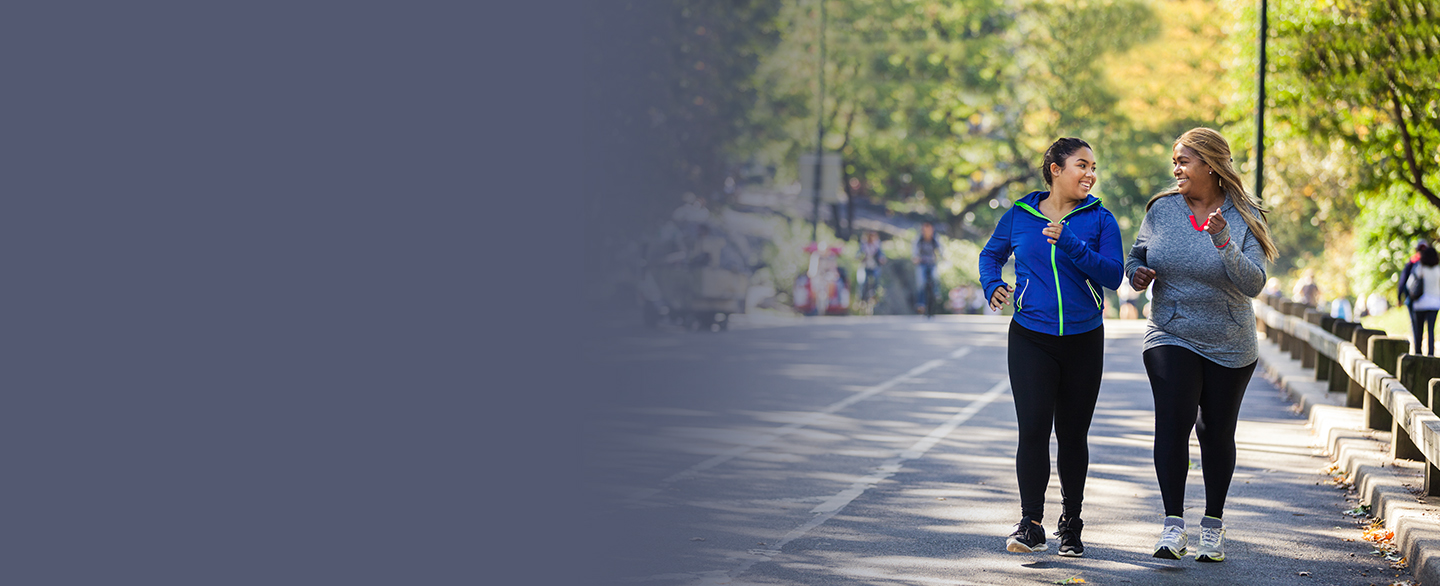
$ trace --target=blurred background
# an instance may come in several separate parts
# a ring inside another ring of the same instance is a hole
[[[933,222],[944,250],[937,271],[935,313],[976,313],[976,254],[1012,201],[1045,186],[1037,168],[1043,149],[1059,136],[1079,136],[1094,145],[1101,178],[1094,191],[1118,218],[1126,248],[1133,240],[1149,197],[1170,185],[1171,143],[1196,125],[1219,129],[1230,141],[1237,165],[1266,204],[1281,255],[1269,270],[1287,296],[1310,270],[1322,305],[1342,299],[1371,326],[1408,334],[1408,317],[1395,305],[1396,277],[1418,238],[1434,240],[1440,209],[1434,190],[1440,161],[1440,72],[1433,2],[1258,2],[1246,0],[1096,1],[656,0],[593,4],[586,15],[584,108],[586,305],[637,323],[721,330],[740,315],[913,314],[919,292],[910,252],[922,222]],[[868,273],[860,242],[871,232],[877,236],[887,261]],[[1115,318],[1126,304],[1111,290],[1108,309]]]

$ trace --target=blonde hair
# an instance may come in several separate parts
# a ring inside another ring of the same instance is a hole
[[[1239,175],[1234,169],[1231,162],[1231,152],[1227,142],[1216,130],[1200,127],[1187,131],[1176,140],[1175,144],[1190,148],[1217,175],[1218,185],[1225,196],[1233,203],[1261,247],[1266,259],[1273,262],[1278,255],[1278,251],[1272,239],[1265,216],[1268,211],[1262,207],[1260,201],[1246,190]],[[1178,181],[1154,196],[1146,204],[1146,212],[1161,198],[1178,193]]]

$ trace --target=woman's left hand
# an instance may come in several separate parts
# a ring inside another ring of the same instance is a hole
[[[1045,229],[1041,232],[1048,237],[1047,243],[1051,244],[1055,244],[1059,238],[1063,228],[1063,224],[1054,222],[1050,222]]]
[[[1220,210],[1217,210],[1208,216],[1206,230],[1208,233],[1213,235],[1217,234],[1227,226],[1227,224]]]

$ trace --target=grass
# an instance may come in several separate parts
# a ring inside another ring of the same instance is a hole
[[[1360,321],[1363,327],[1385,331],[1388,336],[1410,337],[1411,333],[1411,327],[1407,309],[1402,306],[1392,308],[1382,314],[1363,317]]]

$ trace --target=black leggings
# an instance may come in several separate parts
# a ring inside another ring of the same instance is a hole
[[[1235,436],[1240,406],[1256,364],[1235,368],[1224,367],[1186,348],[1166,345],[1144,350],[1143,358],[1151,384],[1155,405],[1154,462],[1166,516],[1183,516],[1185,487],[1189,466],[1189,436],[1193,427],[1199,440],[1206,498],[1205,516],[1222,518],[1224,504],[1236,462]]]
[[[1103,367],[1104,341],[1103,326],[1081,334],[1057,336],[1030,331],[1012,321],[1009,330],[1008,353],[1009,373],[1019,427],[1019,438],[1016,461],[1022,515],[1037,521],[1043,520],[1045,493],[1050,477],[1049,442],[1053,426],[1058,445],[1057,465],[1061,486],[1063,509],[1068,516],[1076,517],[1080,514],[1088,465],[1087,437],[1098,395]]]
[[[1437,316],[1437,310],[1412,310],[1412,328],[1415,344],[1415,354],[1420,354],[1435,356],[1435,339],[1434,335]],[[1428,333],[1428,351],[1422,350],[1422,333]]]

